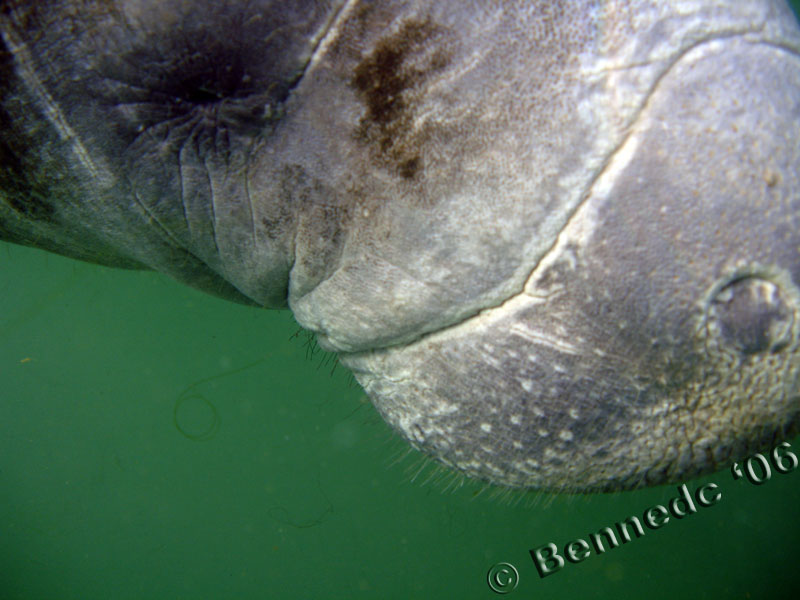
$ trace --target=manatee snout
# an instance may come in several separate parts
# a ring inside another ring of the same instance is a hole
[[[800,103],[787,89],[800,90],[798,56],[777,48],[736,39],[699,45],[681,56],[659,79],[625,137],[598,175],[546,254],[541,257],[519,293],[456,324],[401,347],[343,355],[386,419],[415,445],[467,474],[508,485],[577,490],[607,490],[678,481],[714,470],[797,431],[800,402],[798,326],[800,258],[797,241]]]
[[[429,1],[235,2],[8,0],[0,10],[0,238],[111,266],[157,270],[218,297],[268,308],[289,308],[325,349],[339,353],[389,424],[417,448],[465,474],[501,485],[575,491],[614,490],[684,480],[719,468],[797,432],[800,425],[800,28],[784,0],[611,1],[462,3]]]

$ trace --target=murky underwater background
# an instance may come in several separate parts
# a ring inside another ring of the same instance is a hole
[[[497,562],[513,563],[520,581],[507,598],[797,598],[800,588],[800,469],[757,486],[732,479],[729,470],[687,483],[690,491],[710,480],[720,485],[721,502],[598,556],[540,579],[528,551],[549,542],[562,545],[676,496],[675,485],[613,495],[561,496],[497,492],[434,469],[388,429],[346,371],[319,352],[313,354],[289,312],[269,312],[235,305],[198,293],[157,274],[119,271],[85,264],[27,248],[0,243],[0,599],[323,598],[498,598],[487,584],[487,571]]]

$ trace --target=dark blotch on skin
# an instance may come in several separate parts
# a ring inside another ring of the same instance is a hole
[[[356,69],[352,83],[364,96],[368,110],[367,118],[385,128],[389,127],[400,117],[405,106],[401,93],[412,84],[416,73],[402,70],[404,60],[415,44],[419,44],[424,38],[424,25],[417,23],[407,23],[399,33],[384,40]],[[387,145],[391,140],[383,140]]]
[[[406,179],[410,179],[414,178],[420,167],[420,163],[421,161],[419,155],[414,157],[400,163],[399,168],[399,173],[402,177]]]
[[[399,31],[381,40],[370,54],[362,59],[355,69],[351,83],[365,104],[366,113],[361,120],[357,136],[361,142],[373,145],[382,166],[389,167],[404,179],[413,179],[422,171],[423,159],[418,148],[410,139],[415,95],[421,83],[432,74],[445,68],[448,63],[447,55],[440,49],[428,54],[424,51],[434,45],[425,43],[441,37],[443,30],[429,21],[418,21],[410,20],[403,24]]]

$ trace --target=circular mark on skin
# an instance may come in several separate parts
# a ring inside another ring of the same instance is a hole
[[[717,337],[727,345],[734,348],[742,354],[749,355],[766,352],[778,352],[791,343],[794,320],[794,311],[789,303],[786,295],[775,282],[756,275],[747,275],[735,279],[721,288],[711,300],[708,311],[707,325],[710,336]]]
[[[176,402],[174,408],[174,425],[181,434],[193,441],[208,441],[216,435],[220,426],[220,416],[215,406],[202,395],[195,393],[181,396]]]

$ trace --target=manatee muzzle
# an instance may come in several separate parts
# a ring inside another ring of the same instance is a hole
[[[415,446],[466,474],[506,485],[567,490],[608,490],[679,481],[719,469],[751,452],[796,433],[800,419],[800,355],[798,351],[800,257],[798,253],[800,98],[782,91],[786,83],[800,90],[800,63],[796,55],[769,46],[729,40],[708,43],[686,54],[658,83],[625,140],[605,166],[547,254],[537,263],[522,291],[503,302],[407,344],[342,355],[342,361],[353,370],[385,419]]]

